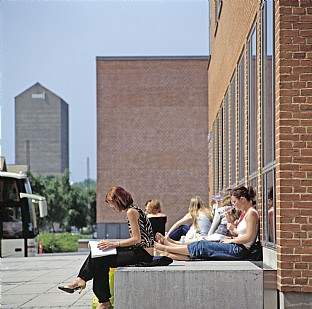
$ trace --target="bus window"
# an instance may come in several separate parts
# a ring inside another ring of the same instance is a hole
[[[3,212],[3,234],[4,238],[21,238],[23,235],[23,230],[22,219],[21,208],[19,207],[4,207]]]

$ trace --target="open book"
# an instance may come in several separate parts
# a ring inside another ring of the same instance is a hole
[[[117,252],[116,248],[110,248],[103,251],[96,246],[99,244],[99,241],[89,241],[89,246],[91,250],[91,257],[94,258],[111,255],[117,254]]]

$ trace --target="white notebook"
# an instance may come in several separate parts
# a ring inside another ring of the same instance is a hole
[[[91,250],[91,257],[94,258],[111,255],[117,254],[117,252],[116,248],[110,248],[103,251],[96,246],[99,244],[99,241],[89,241],[89,246]]]

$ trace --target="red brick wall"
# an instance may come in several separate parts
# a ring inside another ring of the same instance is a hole
[[[277,235],[276,248],[278,289],[283,292],[312,292],[312,174],[312,43],[312,2],[307,0],[298,1],[294,0],[275,0],[276,62],[276,186],[276,224]],[[211,130],[234,72],[237,78],[237,65],[241,54],[244,49],[246,60],[247,42],[253,23],[257,21],[258,56],[261,56],[261,1],[223,1],[218,27],[215,33],[214,6],[214,1],[211,1],[211,58],[208,71],[209,131]],[[262,194],[261,181],[262,167],[261,169],[262,149],[267,145],[261,145],[261,93],[262,89],[261,80],[261,57],[258,61],[258,109],[259,113],[258,122],[258,147],[259,171],[257,194],[260,211]],[[247,85],[248,71],[246,67],[245,92],[246,112],[245,116],[246,120],[245,154],[247,155],[248,122],[247,101]],[[209,183],[213,182],[212,167],[209,171]],[[248,166],[248,161],[245,167],[246,184],[248,176],[247,170]],[[236,148],[236,154],[238,145],[230,145]]]
[[[278,284],[281,291],[312,292],[312,161],[312,25],[312,1],[291,1],[281,0],[276,3],[276,99],[277,151],[277,246],[278,266]]]
[[[124,187],[132,193],[136,205],[143,208],[145,203],[149,199],[155,198],[160,200],[163,210],[168,216],[167,229],[187,212],[191,196],[200,195],[207,204],[208,173],[207,116],[207,58],[151,58],[119,59],[97,58],[97,192],[97,223],[124,222],[124,216],[113,213],[104,201],[107,190],[113,185],[118,185]]]

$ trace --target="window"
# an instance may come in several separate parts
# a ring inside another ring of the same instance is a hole
[[[214,160],[213,165],[214,185],[214,191],[213,189],[214,195],[215,195],[219,193],[219,122],[217,117],[213,126],[213,154]]]
[[[220,135],[219,152],[220,154],[219,159],[220,177],[220,188],[222,192],[224,188],[224,163],[223,165],[224,159],[224,142],[223,123],[224,118],[223,111],[223,107],[221,107],[220,112]]]
[[[239,119],[238,128],[238,146],[239,144],[238,153],[239,172],[238,175],[239,179],[238,179],[240,184],[244,183],[245,161],[245,102],[244,98],[245,90],[244,92],[245,82],[245,78],[244,69],[245,67],[244,52],[243,52],[240,59],[238,69],[238,121]]]
[[[262,202],[264,206],[265,211],[263,221],[264,219],[264,225],[263,223],[264,229],[263,233],[264,235],[264,241],[267,246],[273,246],[276,241],[276,214],[275,191],[275,169],[269,169],[263,173],[263,186],[262,190],[263,194],[263,200]]]
[[[276,242],[276,214],[275,191],[276,180],[275,157],[276,159],[275,150],[275,92],[275,48],[274,43],[275,39],[274,10],[274,0],[269,0],[264,2],[262,14],[262,92],[262,142],[262,155],[263,159],[262,163],[263,169],[262,175],[263,189],[263,240],[265,245],[274,247]]]
[[[263,108],[262,112],[263,116],[263,140],[265,147],[263,147],[263,166],[267,165],[275,160],[275,73],[275,59],[273,51],[275,47],[274,44],[275,37],[273,33],[274,25],[274,0],[264,2],[263,23],[263,41],[262,61],[263,65],[262,68],[262,75],[263,95],[262,99],[263,103]]]
[[[214,34],[216,35],[217,29],[221,11],[223,2],[222,0],[216,0],[214,1],[215,7],[215,30]]]
[[[229,162],[230,158],[229,157],[229,144],[230,146],[229,137],[229,108],[228,95],[228,91],[227,91],[224,98],[224,183],[225,189],[229,189]]]
[[[257,89],[257,51],[256,30],[256,26],[254,26],[253,30],[248,42],[248,67],[249,71],[248,78],[248,137],[248,156],[249,176],[249,180],[257,176],[258,160],[257,153],[258,155],[257,138]]]
[[[231,81],[230,87],[231,91],[230,106],[231,112],[230,110],[231,136],[231,146],[230,150],[231,156],[231,182],[232,186],[235,186],[236,182],[236,106],[235,101],[236,103],[235,95],[236,91],[236,84],[235,73]]]

